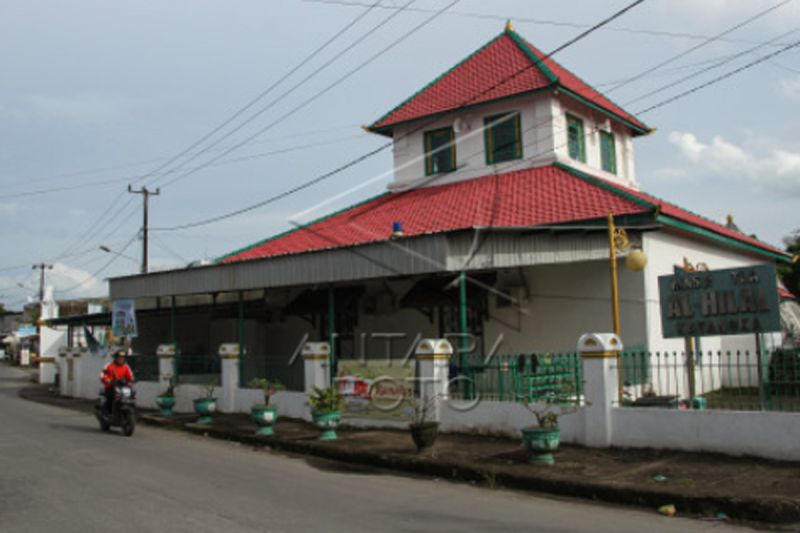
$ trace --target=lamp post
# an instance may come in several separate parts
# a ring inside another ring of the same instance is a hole
[[[120,252],[115,251],[105,245],[100,245],[99,248],[101,251],[115,255],[130,260],[138,265],[139,261],[132,257],[124,254]]]
[[[615,226],[613,213],[607,214],[609,246],[609,261],[611,276],[611,290],[613,331],[617,336],[621,337],[617,259],[618,252],[628,252],[625,263],[628,269],[635,272],[643,271],[647,263],[647,258],[643,251],[631,243],[624,228],[619,228]],[[618,377],[619,384],[618,399],[621,405],[623,397],[622,361],[618,351],[617,361]]]

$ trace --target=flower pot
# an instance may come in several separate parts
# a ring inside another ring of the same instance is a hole
[[[333,440],[337,439],[336,428],[339,424],[341,419],[341,411],[333,411],[331,412],[312,412],[312,421],[322,432],[319,438],[321,440]]]
[[[438,434],[439,422],[423,422],[421,423],[414,423],[409,425],[410,433],[419,453],[430,450],[433,446],[437,438]]]
[[[555,464],[552,452],[558,449],[560,441],[560,430],[558,427],[552,428],[529,427],[522,429],[523,442],[529,454],[529,462],[541,464]]]
[[[196,413],[200,415],[196,423],[206,425],[213,423],[213,414],[216,410],[216,398],[203,398],[194,400],[194,408]]]
[[[156,403],[159,407],[161,416],[166,417],[171,417],[173,414],[173,408],[176,402],[175,396],[160,396],[156,398]]]
[[[251,417],[259,427],[255,434],[258,436],[270,436],[274,435],[273,425],[277,422],[278,417],[277,408],[266,405],[256,405],[251,408]]]

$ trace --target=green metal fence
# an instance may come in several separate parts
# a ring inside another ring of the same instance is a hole
[[[481,359],[470,357],[463,368],[451,369],[451,396],[458,399],[476,399],[515,402],[555,401],[581,403],[583,394],[583,384],[580,358],[576,353],[557,354],[543,353],[537,354],[522,354],[500,355]]]
[[[240,358],[240,387],[246,388],[253,379],[260,378],[265,378],[278,381],[290,391],[305,391],[304,362],[302,358],[289,355],[246,355]]]
[[[175,378],[177,383],[186,384],[213,385],[221,385],[221,364],[220,357],[216,354],[202,354],[198,355],[184,354],[178,354],[174,360]]]
[[[757,410],[800,412],[800,349],[756,351],[661,352],[627,351],[621,355],[622,375],[637,378],[625,381],[624,405],[691,408],[700,409]]]
[[[159,381],[159,361],[157,355],[141,354],[135,354],[126,358],[128,366],[129,365],[134,375],[135,381]]]

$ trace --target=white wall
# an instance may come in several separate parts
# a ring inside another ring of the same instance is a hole
[[[556,265],[543,265],[524,269],[530,294],[523,313],[513,307],[497,308],[497,297],[490,296],[490,318],[485,324],[485,334],[487,350],[502,333],[504,341],[497,354],[528,353],[533,351],[574,352],[576,339],[585,331],[611,331],[613,327],[612,320],[610,270],[608,260]],[[620,297],[620,309],[622,330],[626,345],[643,346],[646,339],[644,309],[644,275],[626,270],[620,261],[618,270]]]
[[[640,408],[619,408],[613,410],[613,446],[623,447],[658,448],[691,451],[714,452],[736,455],[755,456],[774,459],[796,461],[800,460],[800,414],[767,412],[705,411],[685,411],[666,409]]]
[[[453,432],[514,437],[521,437],[521,429],[530,426],[536,426],[535,416],[522,405],[517,403],[486,401],[482,401],[472,408],[466,409],[467,402],[452,400],[444,403],[441,410],[440,419],[440,430],[447,432]],[[559,419],[562,443],[578,443],[581,437],[583,412],[580,411],[564,415]]]
[[[634,172],[634,158],[632,138],[628,129],[573,99],[544,92],[486,104],[432,121],[421,130],[418,122],[396,128],[394,135],[394,180],[388,187],[394,189],[411,185],[430,186],[471,179],[491,174],[551,164],[558,160],[622,185],[638,188]],[[518,160],[496,165],[487,165],[483,127],[485,117],[517,111],[521,113],[522,151],[523,161]],[[457,171],[436,176],[425,177],[424,132],[454,125],[456,119],[469,125],[468,129],[455,132]],[[584,120],[586,164],[569,158],[567,144],[566,112]],[[613,174],[602,171],[598,128],[612,132],[615,138],[617,173]]]

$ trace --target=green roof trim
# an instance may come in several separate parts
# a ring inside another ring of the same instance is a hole
[[[250,250],[276,239],[281,238],[292,233],[306,228],[340,214],[390,194],[392,193],[388,191],[373,196],[361,201],[317,218],[307,223],[266,238],[253,244],[246,246],[217,258],[213,260],[214,264],[218,264],[226,259]]]
[[[508,28],[505,32],[525,55],[532,61],[533,65],[543,72],[551,83],[556,83],[560,80],[545,63],[543,59],[538,57],[531,49],[529,44],[515,31]],[[518,74],[522,72],[521,70]]]
[[[656,214],[655,218],[656,222],[712,239],[717,241],[771,258],[787,262],[791,261],[789,256],[762,248],[715,232],[675,218],[661,214]],[[643,207],[653,209],[657,213],[658,205],[638,197],[607,181],[590,175],[557,161],[554,165],[592,184]]]
[[[672,227],[686,231],[712,239],[729,245],[747,250],[754,253],[768,257],[768,258],[787,263],[791,263],[791,259],[789,256],[763,249],[747,243],[731,238],[674,218],[666,215],[657,215],[656,221]]]
[[[502,37],[506,33],[502,33],[497,36],[470,54],[462,60],[429,83],[386,113],[366,128],[370,131],[378,132],[387,130],[384,128],[376,128],[375,125],[385,120],[394,113],[417,97],[446,76],[461,66],[483,50],[491,45]],[[392,125],[390,128],[396,127]]]
[[[634,124],[628,120],[590,101],[565,87],[559,83],[559,90],[568,96],[593,109],[610,118],[620,122],[632,130],[640,135],[647,135],[653,131],[650,129],[644,129]]]

